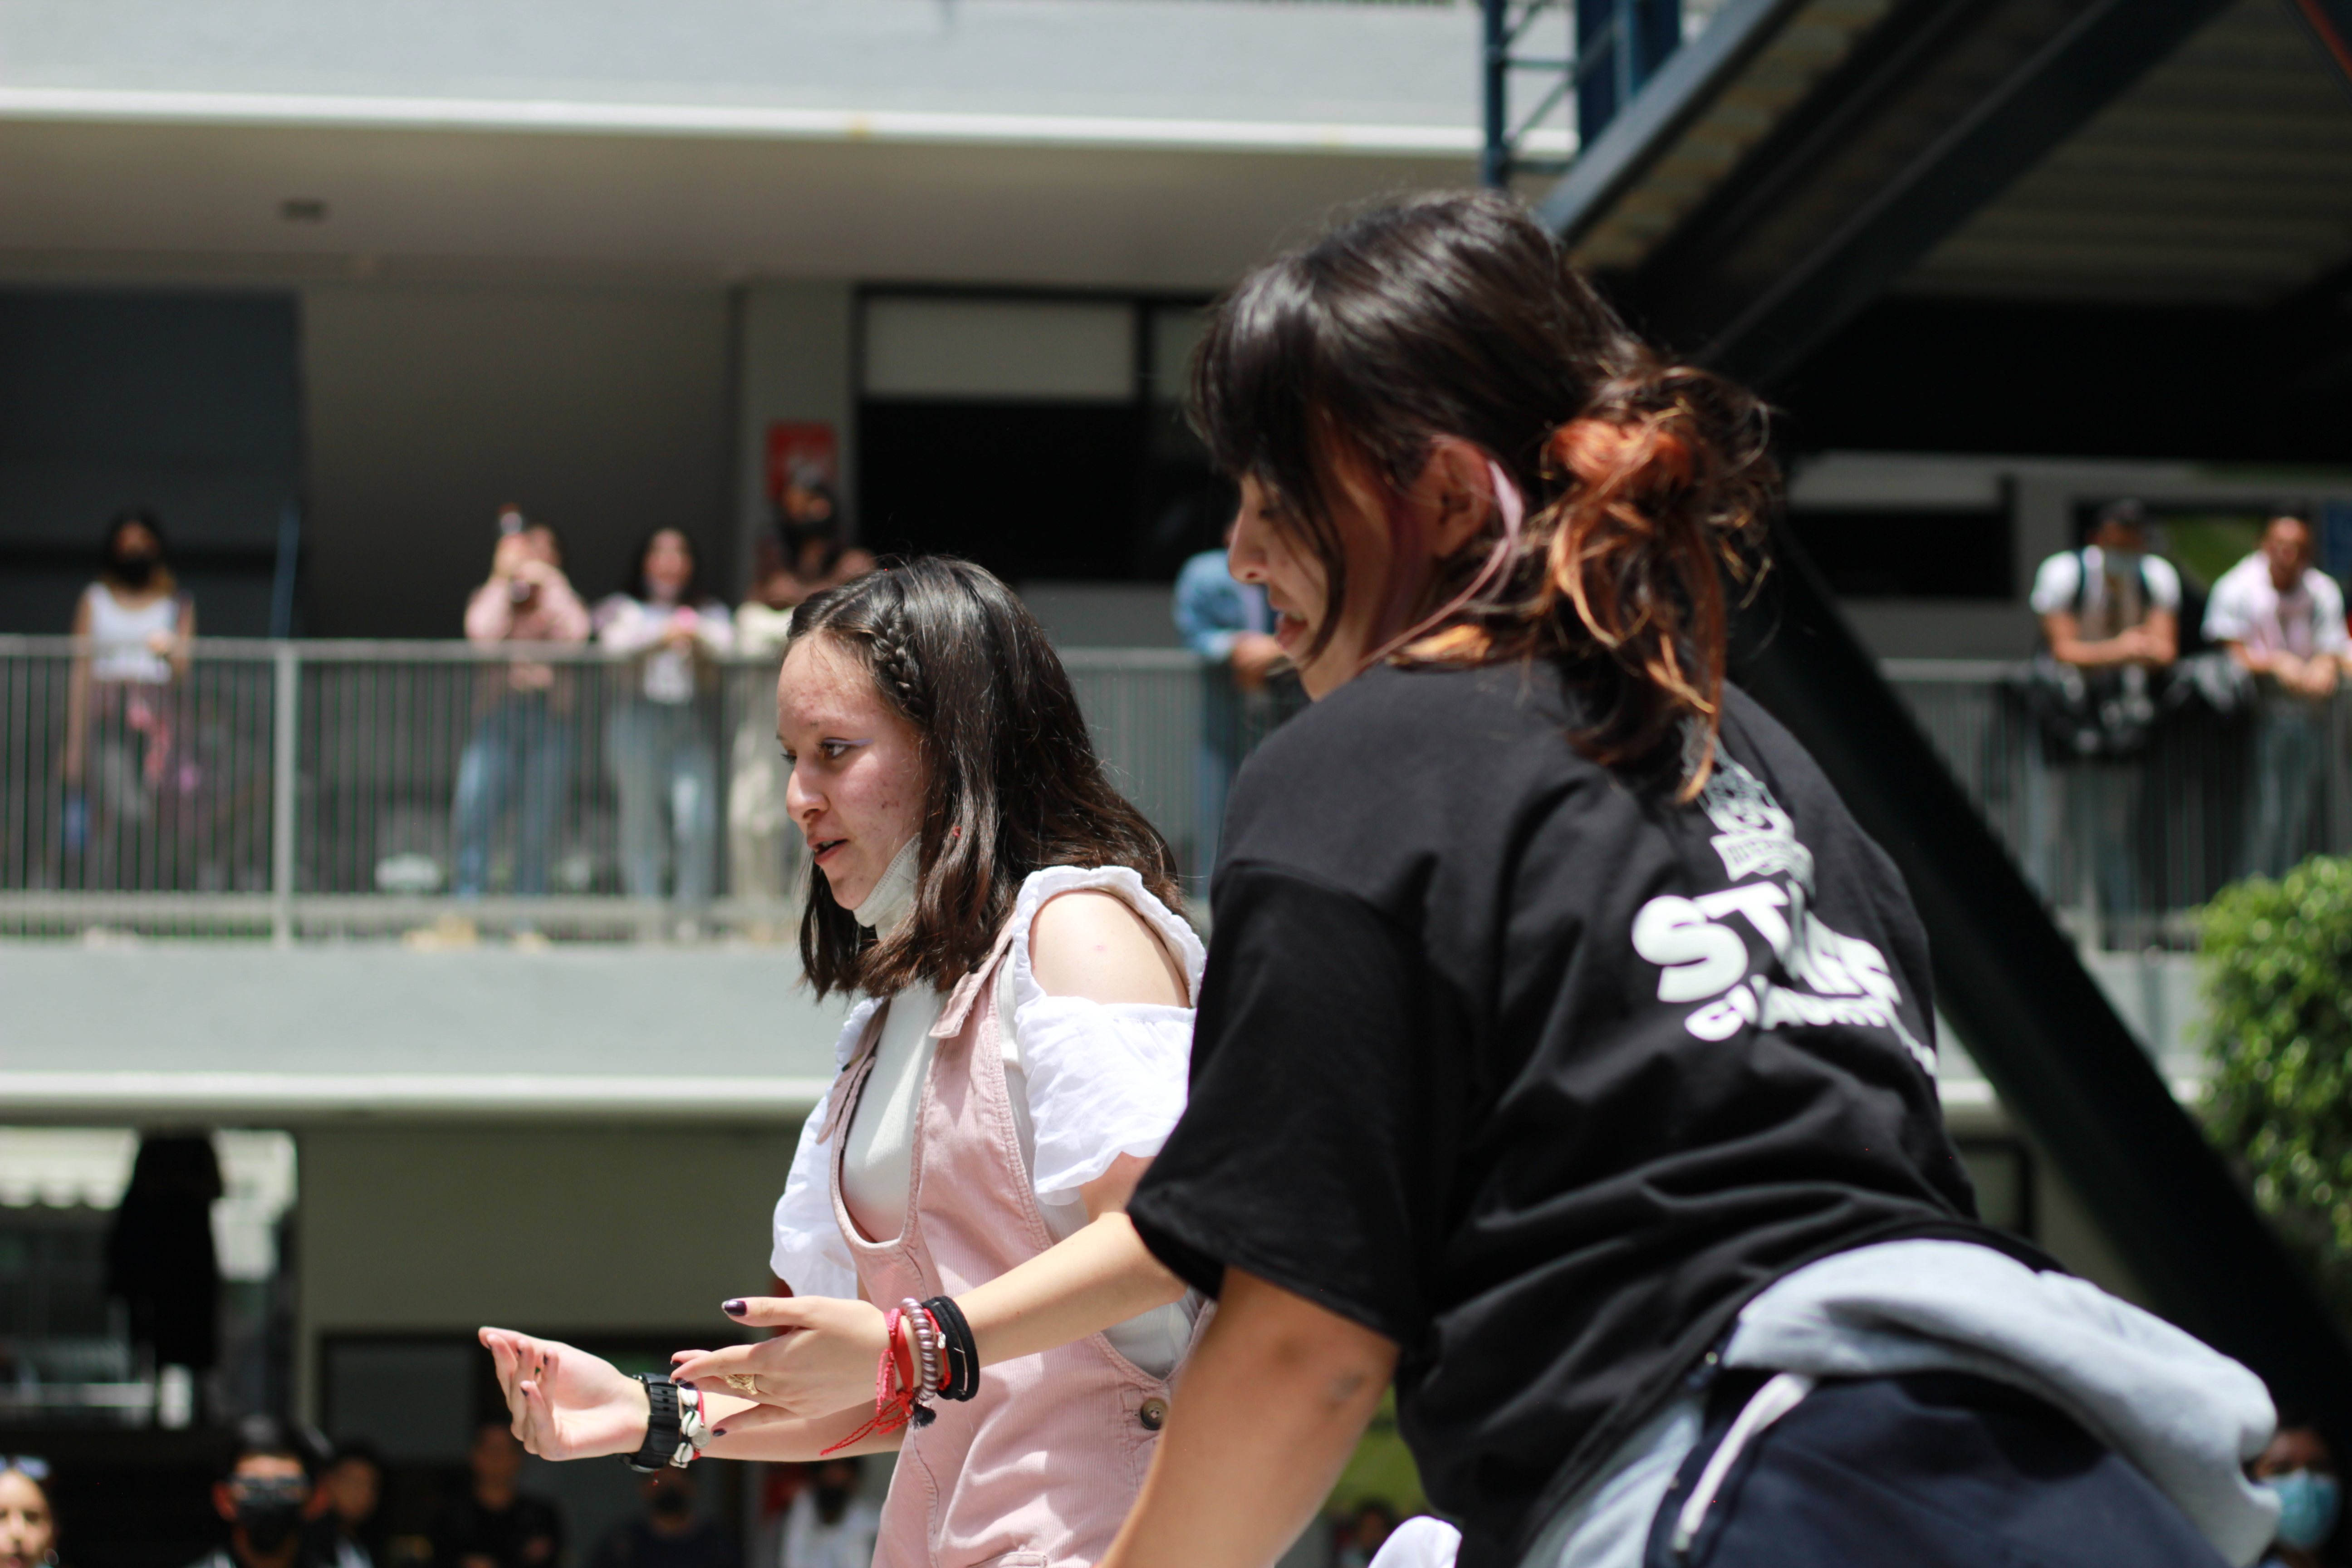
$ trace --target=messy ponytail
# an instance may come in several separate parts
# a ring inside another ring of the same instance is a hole
[[[1474,663],[1545,657],[1562,666],[1585,708],[1573,742],[1598,763],[1629,772],[1666,771],[1687,795],[1706,781],[1720,717],[1731,595],[1761,577],[1766,519],[1778,489],[1763,405],[1745,390],[1700,369],[1665,363],[1627,328],[1572,268],[1559,245],[1510,197],[1477,192],[1426,196],[1379,207],[1257,268],[1215,308],[1192,365],[1192,418],[1222,470],[1258,479],[1279,502],[1276,521],[1327,567],[1320,637],[1328,640],[1349,585],[1333,510],[1338,464],[1366,466],[1400,495],[1420,474],[1437,438],[1461,438],[1484,450],[1525,500],[1525,521],[1514,531],[1500,518],[1427,583],[1389,584],[1395,625],[1412,626],[1443,607],[1442,622],[1398,651],[1402,661]],[[1710,744],[1682,742],[1693,724]]]

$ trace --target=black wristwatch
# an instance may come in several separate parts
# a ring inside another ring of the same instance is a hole
[[[649,1475],[671,1465],[682,1441],[680,1405],[677,1386],[667,1375],[639,1373],[636,1378],[646,1385],[651,1409],[645,1441],[635,1454],[623,1457],[625,1464],[635,1471]]]

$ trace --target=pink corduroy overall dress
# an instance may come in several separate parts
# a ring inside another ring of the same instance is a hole
[[[935,1401],[932,1425],[908,1428],[883,1510],[875,1568],[1088,1568],[1105,1553],[1139,1491],[1181,1365],[1164,1381],[1136,1368],[1097,1333],[1049,1351],[983,1367],[978,1394],[969,1402]],[[877,1009],[858,1047],[834,1131],[830,1182],[835,1215],[866,1297],[880,1307],[966,1291],[1042,1253],[1053,1244],[1023,1157],[1008,1094],[994,986],[1013,931],[1009,926],[987,961],[954,988],[930,1033],[938,1042],[918,1109],[906,1215],[898,1238],[877,1244],[862,1236],[841,1198],[845,1131],[870,1073],[886,1009]]]

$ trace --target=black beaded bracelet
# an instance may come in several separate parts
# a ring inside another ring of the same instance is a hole
[[[945,1375],[938,1394],[941,1399],[967,1402],[976,1394],[979,1386],[980,1368],[975,1342],[966,1319],[950,1297],[941,1295],[921,1303],[940,1326],[944,1339]]]

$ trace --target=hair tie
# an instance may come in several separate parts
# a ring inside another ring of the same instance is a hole
[[[1546,445],[1550,457],[1567,473],[1586,485],[1600,485],[1622,479],[1642,478],[1647,486],[1682,484],[1691,479],[1692,457],[1689,442],[1667,426],[1670,419],[1690,417],[1690,408],[1678,398],[1671,410],[1642,416],[1637,423],[1627,424],[1591,416],[1580,416],[1557,427]],[[1654,469],[1649,476],[1627,475],[1629,458],[1638,458],[1637,467]]]
[[[1524,500],[1517,487],[1496,460],[1488,458],[1487,467],[1496,506],[1503,521],[1502,533],[1485,564],[1467,587],[1444,605],[1365,658],[1358,667],[1359,674],[1433,631],[1474,602],[1507,567],[1519,542],[1525,511]]]

